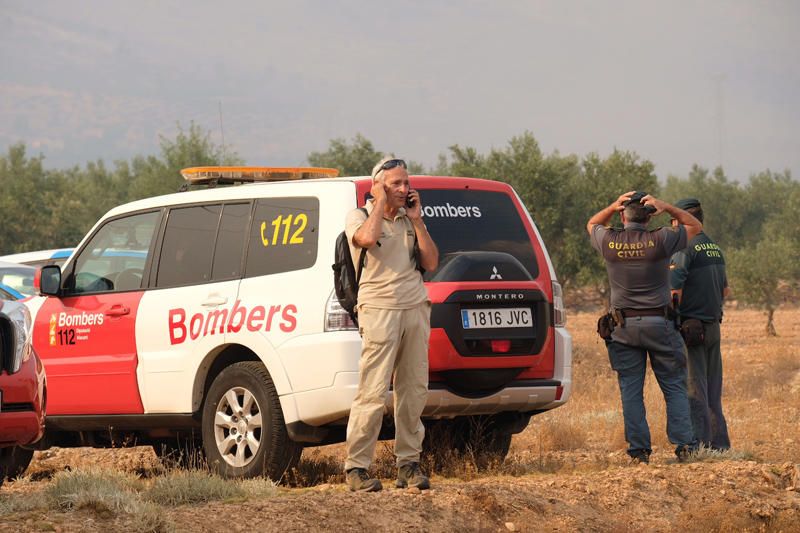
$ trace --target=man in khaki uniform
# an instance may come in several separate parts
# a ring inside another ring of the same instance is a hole
[[[394,158],[384,158],[372,169],[372,199],[366,203],[367,216],[358,208],[347,215],[346,231],[355,265],[363,248],[368,249],[359,284],[357,312],[363,344],[359,368],[359,387],[352,405],[347,430],[347,456],[345,468],[348,487],[354,491],[379,491],[382,483],[368,475],[383,419],[385,401],[391,379],[394,373],[395,454],[398,468],[396,487],[429,488],[429,479],[420,471],[419,462],[425,430],[420,418],[428,393],[428,346],[430,331],[430,303],[414,254],[415,237],[418,243],[420,267],[431,272],[438,267],[438,251],[422,219],[419,193],[411,189],[405,161]]]

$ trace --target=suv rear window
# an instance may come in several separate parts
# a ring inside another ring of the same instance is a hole
[[[531,241],[512,199],[506,193],[490,191],[442,189],[425,189],[420,191],[424,221],[440,252],[440,266],[449,254],[466,251],[478,251],[505,252],[515,257],[526,269],[534,280],[538,275],[539,269]],[[424,279],[429,280],[436,272],[427,272]]]

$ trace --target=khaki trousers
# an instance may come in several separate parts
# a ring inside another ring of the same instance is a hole
[[[372,461],[384,415],[386,396],[394,373],[395,454],[398,467],[414,462],[419,462],[425,430],[420,418],[426,402],[428,390],[428,348],[430,332],[430,303],[426,301],[411,309],[396,310],[372,308],[365,305],[360,307],[358,318],[363,343],[359,369],[359,387],[351,408],[347,429],[347,457],[344,469],[359,468],[368,469]]]

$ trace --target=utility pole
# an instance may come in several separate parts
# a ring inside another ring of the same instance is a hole
[[[715,88],[715,119],[717,142],[717,153],[718,165],[725,169],[725,113],[723,85],[727,76],[723,73],[719,73],[713,76]]]

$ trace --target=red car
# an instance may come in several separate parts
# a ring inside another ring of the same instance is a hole
[[[30,323],[30,314],[25,305],[17,302],[0,300],[0,484],[7,478],[13,478],[24,472],[33,457],[33,449],[28,447],[39,440],[44,432],[46,397],[46,381],[44,368],[41,361],[33,349],[29,339]]]

